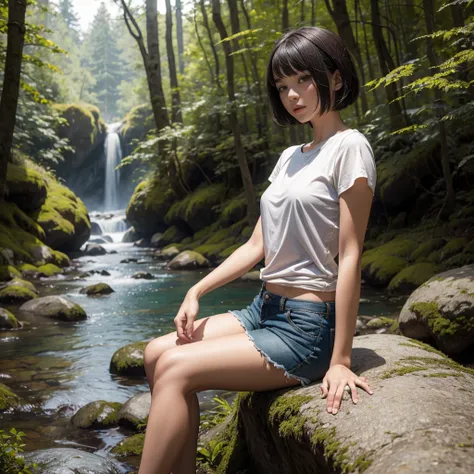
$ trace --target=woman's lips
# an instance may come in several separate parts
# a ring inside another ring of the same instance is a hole
[[[294,112],[295,114],[300,112],[304,110],[305,108],[305,106],[298,108],[294,110]]]

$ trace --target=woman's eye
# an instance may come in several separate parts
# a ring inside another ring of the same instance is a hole
[[[309,78],[309,76],[307,75],[303,76],[299,79],[301,80],[305,80]]]

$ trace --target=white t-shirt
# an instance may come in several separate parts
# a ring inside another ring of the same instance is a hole
[[[260,204],[265,255],[265,267],[260,270],[260,279],[266,282],[301,288],[313,291],[334,291],[336,287],[338,268],[334,260],[338,252],[340,207],[339,202],[340,194],[350,188],[358,177],[368,177],[368,184],[374,193],[376,182],[376,170],[372,148],[364,135],[355,129],[349,129],[332,136],[322,142],[314,149],[308,152],[302,152],[302,145],[292,146],[284,150],[269,178],[271,184],[262,195]]]

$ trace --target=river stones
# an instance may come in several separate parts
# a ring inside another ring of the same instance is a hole
[[[15,394],[4,384],[0,383],[0,413],[4,411],[16,408],[22,404],[22,399]]]
[[[162,250],[156,250],[153,254],[153,258],[157,259],[158,260],[167,261],[171,260],[180,253],[180,251],[176,246],[172,246]]]
[[[87,316],[84,310],[77,304],[62,296],[48,296],[29,301],[22,305],[19,309],[20,312],[28,313],[39,316],[65,321],[75,321],[87,319]]]
[[[131,278],[135,279],[139,279],[152,280],[156,278],[151,274],[152,273],[147,272],[137,272],[131,276]]]
[[[123,440],[111,450],[111,453],[115,455],[120,458],[123,458],[133,456],[141,456],[143,449],[145,434],[135,434]]]
[[[14,279],[8,282],[4,283],[0,285],[0,290],[5,288],[8,287],[20,287],[28,289],[36,294],[38,294],[39,293],[35,286],[30,282],[22,279],[20,278],[14,278]]]
[[[118,413],[118,421],[121,426],[132,427],[133,429],[137,429],[139,425],[146,424],[151,406],[151,396],[150,392],[144,392],[136,395],[127,401],[120,409]]]
[[[255,271],[248,272],[241,276],[240,279],[244,281],[260,281],[260,272],[259,270],[255,270]]]
[[[136,258],[127,258],[122,260],[121,259],[120,263],[134,263],[138,262],[138,259]]]
[[[99,244],[92,243],[88,243],[85,248],[84,250],[84,254],[88,256],[93,256],[104,255],[107,253],[104,247],[103,247]]]
[[[112,357],[109,369],[111,373],[123,375],[140,376],[145,376],[144,363],[143,356],[145,348],[149,341],[139,341],[141,342],[136,342],[123,347],[116,351]]]
[[[399,324],[401,333],[408,337],[432,342],[441,350],[449,355],[458,354],[474,346],[474,265],[467,265],[438,274],[429,280],[410,295],[400,313]]]
[[[134,242],[133,246],[139,247],[142,248],[146,248],[150,246],[150,244],[149,239],[146,238],[142,238]]]
[[[20,327],[20,324],[16,318],[12,313],[7,310],[3,308],[0,308],[0,330],[3,329],[16,329]]]
[[[122,470],[117,462],[98,455],[75,449],[67,448],[52,448],[54,449],[39,450],[23,454],[25,459],[29,463],[35,463],[39,465],[34,471],[35,474],[121,474]]]
[[[125,243],[130,243],[134,242],[139,239],[138,235],[135,230],[133,226],[124,233],[124,234],[122,238],[122,242]]]
[[[248,465],[255,465],[254,472],[311,474],[315,472],[363,472],[367,474],[393,473],[468,474],[474,472],[474,456],[472,456],[474,412],[471,408],[474,389],[474,371],[458,364],[429,346],[402,336],[373,334],[354,338],[352,357],[352,370],[358,375],[365,376],[375,393],[371,396],[358,387],[358,404],[354,405],[348,392],[344,392],[342,405],[336,417],[326,410],[327,400],[320,397],[320,380],[309,386],[276,391],[256,392],[239,396],[238,415],[226,431],[226,439],[237,440],[224,447],[218,472],[236,472]],[[244,457],[247,452],[250,459]]]
[[[210,263],[204,256],[199,253],[189,250],[187,250],[180,253],[169,262],[166,267],[168,269],[183,269],[183,270],[200,268],[209,267]]]
[[[19,285],[12,285],[4,288],[0,290],[0,303],[5,304],[9,304],[13,305],[22,304],[30,300],[37,298],[37,294],[29,289]]]
[[[123,404],[115,402],[108,402],[103,400],[99,400],[90,403],[81,408],[72,418],[71,422],[76,428],[91,429],[100,429],[118,425],[118,413]]]
[[[100,226],[97,222],[93,221],[91,221],[91,235],[94,236],[98,236],[103,234],[102,228]]]
[[[88,296],[94,296],[105,295],[113,293],[114,291],[108,284],[104,283],[98,283],[86,287],[81,289],[80,292],[81,294],[85,294]]]
[[[15,278],[19,278],[21,277],[21,273],[12,266],[10,265],[0,265],[0,282],[9,281]]]

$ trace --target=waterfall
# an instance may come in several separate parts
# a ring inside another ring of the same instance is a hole
[[[107,211],[119,210],[118,192],[118,188],[120,177],[120,171],[115,169],[120,163],[122,158],[122,154],[119,136],[117,132],[121,124],[122,123],[115,123],[107,126],[107,135],[105,143],[106,166],[105,179],[105,195],[104,210]]]

